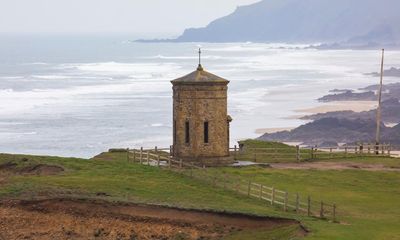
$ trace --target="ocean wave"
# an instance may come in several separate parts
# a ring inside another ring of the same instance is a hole
[[[61,80],[75,78],[70,76],[64,75],[32,75],[31,77],[39,79],[54,80]]]
[[[199,57],[194,55],[192,56],[170,56],[158,55],[156,56],[146,58],[149,59],[160,59],[177,60],[197,60],[198,58]],[[209,55],[202,56],[202,59],[217,60],[224,59],[224,57],[220,56],[210,55]]]
[[[91,72],[111,74],[115,73],[116,74],[122,74],[149,73],[153,73],[172,72],[181,70],[181,66],[176,63],[130,63],[108,62],[98,62],[100,63],[67,64],[63,64],[58,67],[64,69],[75,69],[86,72]]]

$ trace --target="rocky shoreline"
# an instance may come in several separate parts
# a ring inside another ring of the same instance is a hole
[[[320,112],[300,117],[303,120],[309,120],[310,122],[294,129],[263,134],[258,140],[285,142],[300,142],[304,145],[308,146],[312,146],[316,145],[333,147],[342,144],[354,144],[360,142],[373,142],[375,138],[376,126],[376,105],[372,108],[364,111],[344,110]],[[400,82],[384,85],[383,90],[381,137],[381,141],[396,145],[400,145]],[[345,103],[369,102],[377,100],[377,95],[378,85],[372,85],[356,90],[346,89],[342,90],[338,89],[331,90],[329,95],[323,96],[317,100],[324,103],[342,102]]]

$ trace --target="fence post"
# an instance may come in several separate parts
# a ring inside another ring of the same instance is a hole
[[[142,165],[143,159],[143,147],[141,147],[140,152],[140,162]]]
[[[160,167],[160,155],[161,154],[157,153],[157,166]]]
[[[171,144],[169,148],[170,150],[169,149],[170,156],[173,156],[173,147]]]
[[[137,150],[133,149],[133,160],[134,164],[136,160],[136,151]]]
[[[311,200],[310,196],[308,196],[307,201],[307,215],[310,216],[311,216]]]
[[[314,152],[313,154],[314,150],[314,147],[312,147],[311,150],[311,160],[315,159],[314,158]]]
[[[284,211],[288,211],[288,205],[287,207],[288,203],[288,192],[285,192],[284,203]]]
[[[368,143],[368,155],[372,154],[371,153],[371,145],[372,144]]]
[[[336,222],[336,204],[333,204],[333,222]]]
[[[248,184],[248,197],[250,197],[251,185],[251,181],[249,181]]]
[[[180,170],[181,169],[183,164],[183,160],[181,159],[180,158],[179,165]]]
[[[320,218],[324,218],[324,205],[323,201],[321,201],[320,212]]]
[[[296,211],[298,214],[299,210],[299,204],[300,206],[299,199],[299,195],[300,194],[296,193]]]
[[[147,150],[147,165],[150,165],[150,161],[149,150]]]
[[[126,149],[127,153],[127,161],[129,164],[129,148]]]
[[[237,160],[237,145],[234,145],[234,160]]]
[[[300,146],[298,145],[296,145],[296,158],[297,162],[300,162]]]
[[[276,188],[272,187],[272,192],[271,201],[271,205],[273,205],[275,200],[275,189]]]
[[[257,156],[255,152],[254,155],[254,162],[257,162]]]
[[[385,153],[385,143],[382,145],[381,146],[382,155],[386,154]]]
[[[260,185],[260,199],[262,199],[263,193],[263,185]]]

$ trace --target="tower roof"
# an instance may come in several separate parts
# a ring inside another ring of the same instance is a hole
[[[170,82],[173,84],[197,84],[208,83],[223,84],[227,84],[230,82],[229,81],[225,79],[208,72],[204,70],[200,63],[198,67],[198,68],[193,72],[185,76],[176,79]]]

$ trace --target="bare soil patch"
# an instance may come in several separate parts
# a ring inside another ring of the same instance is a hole
[[[96,200],[58,199],[48,199],[44,200],[34,200],[30,201],[14,200],[0,202],[0,239],[218,239],[236,231],[259,229],[267,230],[282,226],[299,225],[299,234],[305,234],[297,221],[286,219],[259,217],[240,214],[221,213],[191,210],[186,210],[156,206],[114,203]]]
[[[311,163],[272,163],[268,165],[272,168],[279,169],[289,169],[312,170],[352,170],[356,169],[370,171],[395,171],[400,172],[400,168],[393,168],[387,167],[382,164],[368,164],[362,163],[340,162],[313,162]]]
[[[0,171],[10,172],[16,174],[20,174],[41,175],[55,175],[60,173],[64,171],[64,168],[58,166],[43,164],[32,164],[24,167],[18,168],[17,164],[13,162],[6,162],[8,163],[1,164],[0,167]]]

